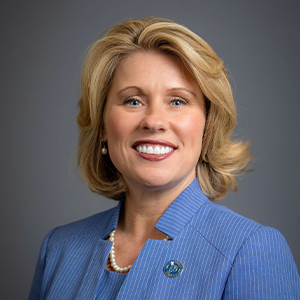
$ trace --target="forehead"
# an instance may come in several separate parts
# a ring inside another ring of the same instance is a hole
[[[178,57],[160,52],[150,50],[152,51],[138,51],[124,57],[115,69],[111,89],[122,89],[129,85],[148,86],[158,88],[167,88],[180,87],[189,88],[195,92],[200,90],[199,86],[197,82]]]

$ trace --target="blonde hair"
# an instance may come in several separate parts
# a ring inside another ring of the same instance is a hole
[[[78,103],[80,110],[77,120],[80,131],[78,150],[78,162],[83,178],[93,192],[118,200],[122,198],[126,188],[121,175],[112,163],[108,155],[101,155],[102,141],[103,118],[107,96],[115,70],[118,64],[125,56],[137,51],[150,49],[177,56],[181,60],[197,81],[206,99],[207,116],[203,139],[202,151],[196,166],[197,177],[202,190],[211,200],[219,199],[225,196],[231,186],[233,191],[237,191],[236,178],[244,169],[252,157],[248,150],[250,144],[231,140],[231,135],[236,123],[236,111],[231,88],[226,71],[222,61],[205,41],[187,28],[172,21],[159,18],[150,17],[117,24],[108,30],[104,36],[92,45],[85,60],[82,78],[82,96]]]

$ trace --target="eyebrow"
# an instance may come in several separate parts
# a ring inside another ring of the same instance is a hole
[[[183,91],[188,93],[195,97],[197,97],[195,93],[192,91],[188,89],[181,87],[175,87],[168,90],[171,91]],[[121,89],[117,94],[119,95],[127,90],[134,89],[138,90],[138,91],[142,92],[142,89],[137,86],[128,86],[128,87]]]
[[[195,93],[192,91],[188,89],[179,87],[176,87],[169,90],[174,91],[178,91],[176,90],[180,91],[184,91],[189,93],[195,97],[197,97]]]
[[[125,88],[124,88],[117,92],[118,96],[119,95],[126,91],[126,90],[135,89],[141,91],[142,91],[139,87],[135,86],[129,86]]]

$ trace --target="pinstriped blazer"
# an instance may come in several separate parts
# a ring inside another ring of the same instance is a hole
[[[195,179],[171,204],[156,224],[156,228],[172,238],[173,241],[147,240],[126,278],[116,299],[260,299],[295,299],[300,300],[300,281],[298,271],[286,241],[278,231],[247,219],[222,206],[213,203],[204,195]],[[42,245],[30,294],[29,300],[45,299],[49,300],[70,299],[94,300],[98,291],[106,292],[101,280],[112,243],[105,240],[109,233],[116,228],[121,204],[117,207],[76,222],[56,228],[47,235]],[[171,279],[163,274],[164,263],[174,259],[179,260],[183,265],[183,273],[179,276]],[[101,299],[107,299],[104,295]]]

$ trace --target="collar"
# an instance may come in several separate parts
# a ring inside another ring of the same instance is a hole
[[[184,227],[191,219],[199,209],[205,202],[209,201],[206,195],[202,192],[198,182],[197,178],[195,177],[191,184],[172,202],[155,225],[155,228],[161,231],[173,239],[181,232]],[[120,210],[123,203],[122,199],[117,206],[113,209],[113,213],[104,230],[103,238],[106,238],[112,231],[116,229],[118,222]]]
[[[196,177],[195,177],[191,184],[174,200],[163,214],[156,224],[155,228],[161,231],[173,239],[181,232],[184,227],[191,219],[199,209],[205,202],[209,201],[208,199],[201,190]]]

